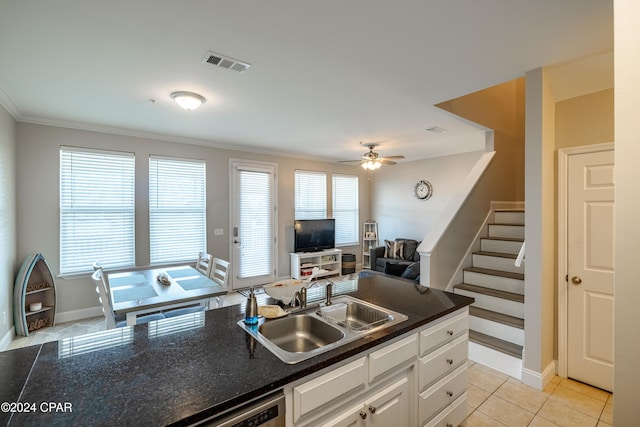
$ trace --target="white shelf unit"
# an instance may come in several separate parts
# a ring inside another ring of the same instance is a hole
[[[315,277],[321,277],[341,274],[341,263],[342,249],[329,249],[324,251],[314,252],[306,252],[290,253],[291,265],[291,275],[293,279],[305,279],[315,266],[321,270]]]
[[[363,263],[362,265],[365,270],[371,268],[370,261],[370,249],[374,248],[379,246],[378,235],[378,229],[376,221],[365,221],[363,225]]]

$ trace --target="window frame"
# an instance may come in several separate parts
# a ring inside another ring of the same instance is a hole
[[[135,153],[66,146],[59,146],[59,248],[60,252],[59,269],[61,276],[69,276],[91,272],[93,262],[100,262],[105,268],[125,268],[135,266],[136,247],[135,242]],[[97,158],[102,162],[96,163]]]
[[[336,247],[355,246],[360,244],[360,237],[359,198],[359,176],[350,174],[332,174],[332,215],[336,222]],[[354,185],[355,194],[351,193],[350,196],[350,203],[355,199],[355,206],[349,209],[341,207],[341,201],[338,197],[345,197],[339,189],[340,185],[336,181],[336,177],[338,180],[343,179],[347,179],[353,181],[352,185]],[[354,212],[353,225],[352,240],[343,241],[339,241],[338,234],[344,220],[340,213],[349,213]]]
[[[305,219],[324,219],[328,218],[327,213],[327,173],[323,171],[315,171],[296,169],[294,173],[294,220]],[[305,195],[307,202],[302,204],[302,196]],[[312,193],[315,197],[309,198],[308,193]],[[307,205],[307,207],[303,209],[303,205]],[[302,185],[306,185],[303,189]],[[320,207],[321,203],[324,206]]]
[[[170,264],[180,262],[190,262],[196,260],[199,252],[207,252],[207,216],[206,161],[201,159],[181,158],[157,155],[151,154],[148,161],[148,173],[149,185],[148,190],[149,252],[149,261],[151,265]],[[190,227],[190,237],[185,243],[185,233],[179,230],[198,224],[198,228],[192,228],[198,233],[192,233]],[[163,171],[184,172],[182,176],[173,174],[169,179],[160,173]],[[176,200],[184,201],[188,199],[196,204],[191,206],[174,204]],[[176,215],[187,214],[183,221],[178,221]],[[174,242],[182,242],[181,247],[177,248]],[[166,225],[166,220],[171,221],[171,226]],[[170,196],[179,194],[179,199]],[[191,193],[184,192],[191,187]],[[166,214],[173,214],[168,220]],[[201,167],[202,176],[197,176],[200,172]]]

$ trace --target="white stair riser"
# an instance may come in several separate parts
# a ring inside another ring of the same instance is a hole
[[[518,254],[520,249],[522,245],[522,242],[516,241],[492,240],[493,239],[481,239],[481,251],[494,252],[513,254]]]
[[[480,286],[493,289],[515,293],[522,295],[524,295],[524,280],[515,279],[499,276],[495,276],[488,274],[474,272],[468,271],[463,272],[464,283]]]
[[[514,238],[524,239],[524,226],[511,225],[489,224],[488,229],[489,237],[493,237]]]
[[[502,224],[525,224],[525,217],[524,212],[496,211],[495,213],[494,222]]]
[[[474,342],[469,342],[469,360],[488,366],[498,371],[520,380],[522,371],[522,360]]]
[[[496,312],[501,313],[520,318],[524,318],[524,304],[516,301],[508,300],[474,292],[456,288],[455,291],[456,294],[464,295],[475,299],[474,305],[477,307]]]
[[[478,332],[509,342],[523,346],[524,346],[524,330],[519,328],[508,325],[483,318],[472,316],[469,317],[469,329]]]
[[[474,267],[490,269],[516,273],[524,274],[524,263],[519,266],[519,267],[514,264],[515,260],[511,258],[507,258],[478,254],[473,254],[472,262]]]

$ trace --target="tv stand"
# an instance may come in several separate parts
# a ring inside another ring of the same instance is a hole
[[[315,277],[323,277],[337,275],[341,275],[341,261],[342,249],[329,249],[324,251],[314,252],[304,252],[290,253],[291,263],[291,275],[293,279],[304,279],[308,277],[304,272],[310,272],[315,266],[321,270]]]

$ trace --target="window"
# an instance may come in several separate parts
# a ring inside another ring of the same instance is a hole
[[[61,147],[60,152],[60,274],[71,274],[92,271],[92,264],[97,261],[107,268],[134,266],[135,262],[135,208],[134,165],[135,161],[133,153],[103,151],[66,147]]]
[[[176,159],[151,156],[149,160],[149,211],[150,233],[150,260],[151,264],[196,260],[200,251],[206,251],[206,174],[204,161]]]
[[[322,219],[326,218],[326,174],[322,172],[295,170],[295,219]]]
[[[336,221],[336,232],[335,243],[342,246],[358,244],[359,236],[359,208],[358,185],[358,177],[351,175],[333,175],[333,217]]]

